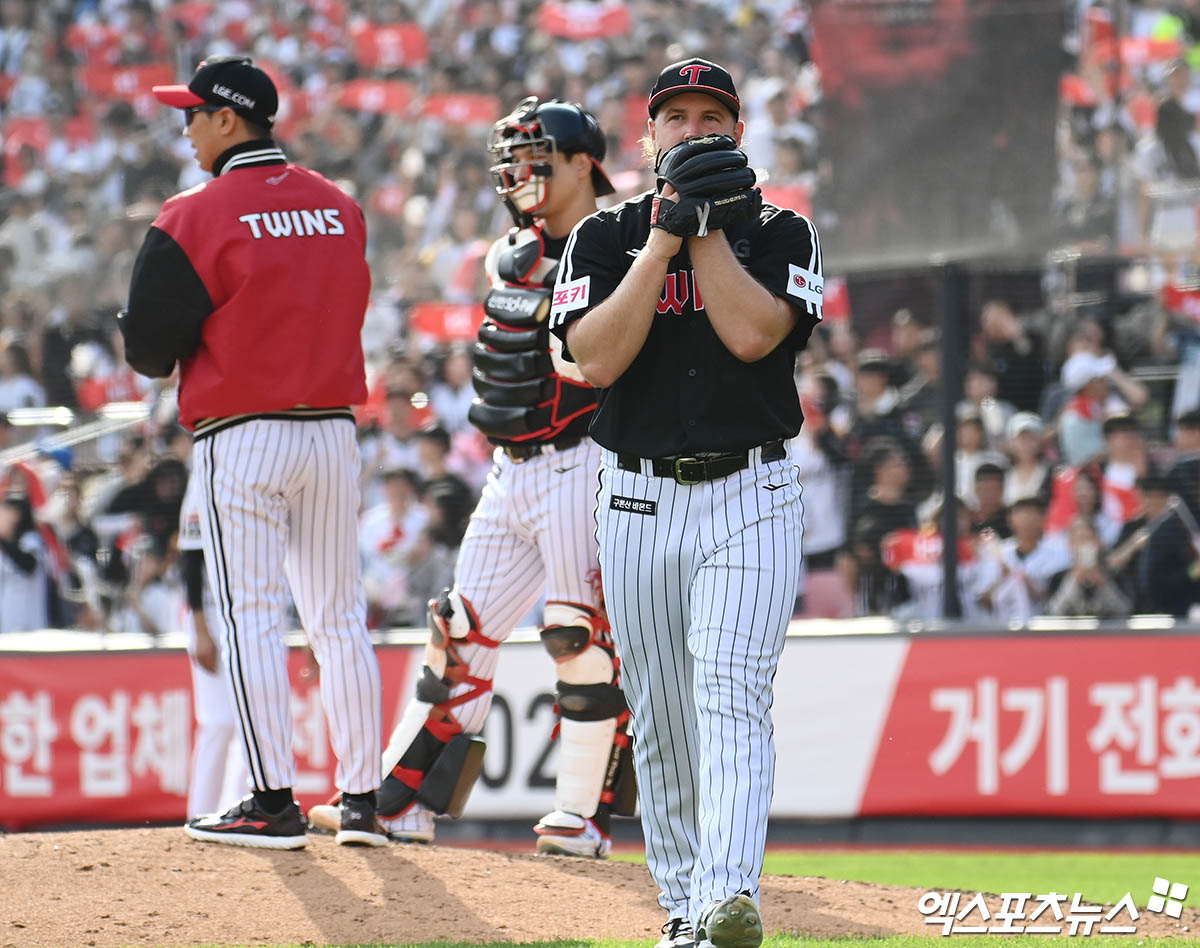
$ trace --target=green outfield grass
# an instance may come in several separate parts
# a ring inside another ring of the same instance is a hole
[[[1145,906],[1155,876],[1193,886],[1185,905],[1200,906],[1200,853],[1135,853],[1072,851],[919,851],[901,850],[855,851],[821,851],[768,852],[763,870],[770,874],[819,877],[918,887],[929,889],[981,892],[1081,893],[1087,901],[1114,904],[1129,891],[1139,906]]]
[[[897,850],[813,850],[767,853],[763,871],[768,874],[819,877],[933,889],[978,892],[1080,893],[1088,901],[1114,904],[1129,891],[1139,906],[1144,906],[1155,876],[1193,886],[1185,905],[1200,905],[1200,853],[1137,853],[1074,851],[1023,851]],[[645,862],[639,855],[621,854],[612,858],[633,862]]]

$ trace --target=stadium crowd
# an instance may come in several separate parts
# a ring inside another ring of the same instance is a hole
[[[277,137],[296,160],[338,181],[367,212],[373,291],[364,329],[371,397],[359,411],[363,472],[362,554],[373,626],[417,624],[425,601],[450,581],[455,551],[490,464],[489,446],[467,422],[477,304],[483,294],[482,254],[510,222],[492,188],[483,141],[492,122],[527,94],[578,100],[597,115],[608,136],[607,167],[622,200],[652,184],[641,150],[646,90],[663,65],[697,51],[731,66],[742,94],[749,155],[768,199],[822,218],[820,74],[810,58],[807,5],[786,0],[701,0],[538,3],[527,0],[221,0],[0,0],[0,92],[3,139],[0,239],[0,460],[7,461],[0,507],[0,631],[56,625],[165,633],[178,621],[173,537],[189,459],[189,438],[174,420],[171,388],[137,376],[125,366],[114,316],[124,303],[135,251],[164,198],[202,181],[174,111],[157,106],[148,88],[186,76],[206,53],[249,52],[272,73],[283,94]],[[1059,243],[1075,254],[1119,250],[1140,259],[1128,305],[1014,307],[999,297],[973,311],[964,400],[957,411],[955,489],[961,513],[960,594],[967,618],[1018,620],[1042,613],[1118,616],[1144,610],[1185,615],[1200,599],[1200,567],[1193,543],[1200,502],[1200,369],[1183,372],[1161,439],[1150,437],[1151,393],[1130,369],[1145,364],[1200,366],[1200,334],[1195,333],[1195,206],[1188,227],[1169,217],[1168,187],[1197,177],[1191,64],[1200,66],[1200,22],[1145,0],[1127,37],[1145,42],[1144,66],[1114,68],[1103,3],[1070,8],[1066,44],[1077,60],[1061,90]],[[809,509],[846,511],[806,525],[806,580],[798,615],[937,618],[941,607],[939,343],[934,314],[899,309],[884,332],[836,317],[819,327],[796,372],[807,422],[794,447]],[[111,402],[146,402],[150,420],[73,452],[56,448],[37,406],[65,406],[85,420]]]

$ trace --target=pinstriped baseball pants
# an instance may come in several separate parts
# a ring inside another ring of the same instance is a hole
[[[362,793],[378,788],[381,747],[381,689],[379,668],[367,630],[357,534],[359,456],[353,421],[338,418],[318,420],[253,419],[197,440],[193,453],[193,475],[203,480],[206,525],[202,533],[208,578],[223,617],[222,659],[229,676],[252,783],[258,790],[291,787],[295,780],[289,683],[286,669],[289,591],[321,669],[320,690],[337,764],[334,783],[343,792]]]
[[[686,915],[694,921],[709,901],[746,890],[757,901],[775,764],[771,708],[773,680],[794,601],[801,560],[801,492],[796,469],[787,459],[763,462],[757,448],[747,469],[716,480],[685,487],[670,479],[619,469],[615,453],[603,451],[597,509],[597,528],[604,593],[622,666],[625,694],[632,713],[633,748],[649,869],[661,890],[659,901],[672,917]]]

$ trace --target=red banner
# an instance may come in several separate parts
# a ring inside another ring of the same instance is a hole
[[[572,2],[552,2],[542,4],[538,12],[537,28],[548,35],[574,40],[599,39],[612,38],[629,34],[632,28],[632,18],[629,10],[622,2]]]
[[[477,337],[479,327],[485,315],[481,304],[462,304],[427,302],[415,305],[412,311],[410,323],[414,331],[431,337],[442,343],[465,342],[474,341]]]
[[[399,81],[364,79],[349,80],[340,88],[337,99],[337,104],[343,107],[360,111],[381,114],[401,115],[406,114],[414,96],[414,91],[410,84]]]
[[[0,665],[0,825],[8,832],[45,825],[184,820],[193,726],[191,678],[186,654],[175,649],[131,652],[6,654]],[[288,659],[292,690],[293,748],[297,765],[296,797],[303,808],[325,801],[334,791],[334,762],[316,674],[309,673],[306,653],[292,648]],[[408,699],[409,660],[417,651],[401,647],[377,648],[382,673],[385,735]]]
[[[111,63],[119,59],[122,39],[120,30],[110,25],[94,22],[78,22],[71,25],[66,31],[65,44],[81,61],[94,61],[102,63]]]
[[[142,96],[150,95],[153,85],[172,84],[175,80],[175,74],[170,64],[163,63],[117,68],[101,65],[88,66],[82,72],[83,85],[88,92],[103,98],[117,98],[132,102]]]
[[[499,98],[497,96],[471,93],[448,93],[428,96],[421,109],[422,116],[439,119],[458,125],[485,125],[490,127],[501,115]]]
[[[1085,817],[1152,817],[1195,818],[1200,815],[1200,689],[1193,676],[1200,663],[1200,638],[1147,636],[975,637],[913,641],[896,686],[860,808],[863,815],[1039,815]]]
[[[423,65],[429,58],[428,38],[418,25],[410,23],[379,26],[364,24],[353,30],[353,43],[356,61],[362,66],[370,70],[389,71]]]

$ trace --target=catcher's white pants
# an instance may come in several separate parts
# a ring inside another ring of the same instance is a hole
[[[460,594],[474,606],[484,637],[503,642],[542,597],[599,608],[598,592],[591,584],[599,564],[592,515],[600,448],[588,438],[566,451],[550,451],[517,464],[497,449],[495,461],[461,544],[455,569],[455,584]],[[476,678],[493,679],[499,656],[496,649],[468,644],[458,648]],[[467,734],[480,732],[493,698],[490,690],[454,710]],[[452,698],[471,687],[458,685],[451,693]]]
[[[579,603],[599,610],[600,598],[596,578],[598,563],[593,514],[600,448],[588,438],[578,445],[562,451],[551,450],[517,464],[497,449],[493,466],[462,542],[455,569],[455,584],[462,597],[474,607],[482,634],[496,643],[504,642],[545,593],[546,600]],[[575,729],[565,728],[560,732],[561,747],[556,808],[579,796],[578,783],[569,783],[568,766],[591,774],[593,754],[611,755],[611,743],[596,747],[574,748],[568,746],[576,737]],[[497,647],[465,642],[455,644],[472,677],[491,681],[499,659]],[[467,735],[481,732],[494,695],[490,688],[452,709]],[[469,683],[452,687],[451,700],[474,689]]]
[[[801,560],[802,509],[796,469],[787,459],[764,462],[755,448],[749,468],[724,478],[685,487],[670,479],[619,469],[615,453],[603,451],[597,514],[603,588],[622,668],[626,698],[632,713],[633,750],[649,869],[661,890],[658,901],[673,916],[688,915],[693,921],[710,901],[745,891],[757,902],[775,763],[772,718],[772,685],[794,601]]]
[[[195,442],[192,468],[204,485],[204,551],[208,578],[222,616],[222,659],[230,682],[252,784],[257,789],[291,788],[295,779],[286,642],[289,590],[321,670],[320,690],[337,764],[334,783],[343,792],[362,793],[378,788],[381,747],[381,689],[379,668],[365,623],[365,604],[357,542],[360,462],[352,421],[337,418],[320,420],[253,419],[216,432]]]

